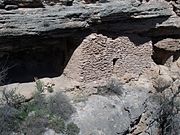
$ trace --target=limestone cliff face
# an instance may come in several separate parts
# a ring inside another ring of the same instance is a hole
[[[1,63],[5,63],[11,67],[9,71],[9,76],[12,80],[17,81],[26,76],[27,80],[31,80],[34,76],[42,77],[49,76],[60,76],[63,72],[66,76],[76,80],[86,82],[100,80],[115,75],[121,78],[128,73],[135,77],[142,73],[153,65],[156,64],[164,64],[169,65],[178,59],[180,54],[180,33],[179,0],[174,1],[156,0],[145,1],[131,0],[112,0],[101,3],[101,1],[93,4],[85,4],[81,1],[74,1],[71,7],[58,4],[51,6],[45,4],[40,8],[20,8],[20,6],[15,10],[8,10],[1,6],[0,13],[0,59]],[[0,5],[4,4],[8,5],[6,1],[1,0]],[[16,1],[15,5],[16,5],[25,1]]]

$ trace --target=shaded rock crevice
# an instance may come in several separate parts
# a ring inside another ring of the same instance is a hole
[[[152,58],[156,64],[161,65],[165,65],[170,66],[171,63],[177,61],[180,56],[180,51],[176,51],[174,52],[161,49],[154,46],[153,49],[153,53]]]

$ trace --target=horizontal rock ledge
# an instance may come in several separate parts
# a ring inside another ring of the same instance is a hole
[[[178,30],[180,29],[180,18],[174,14],[171,6],[168,2],[164,1],[160,2],[161,1],[154,1],[142,4],[137,1],[131,0],[123,1],[119,1],[111,1],[106,3],[92,4],[88,4],[76,3],[72,6],[62,6],[58,5],[50,6],[45,6],[45,8],[36,8],[32,9],[28,8],[21,8],[14,10],[7,11],[3,9],[0,9],[0,37],[8,36],[29,35],[39,35],[49,31],[62,31],[57,34],[61,35],[68,30],[70,34],[72,29],[95,29],[102,29],[100,24],[109,24],[112,28],[113,31],[118,27],[114,28],[110,25],[116,24],[114,25],[120,24],[121,26],[119,30],[124,32],[131,33],[140,33],[147,32],[153,29],[156,29],[164,27],[170,28],[172,27]],[[124,25],[126,27],[123,29]],[[126,24],[122,23],[126,22]],[[106,26],[106,30],[108,29]]]

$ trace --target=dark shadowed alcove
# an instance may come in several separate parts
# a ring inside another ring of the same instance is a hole
[[[4,38],[1,42],[0,50],[1,54],[0,60],[2,67],[8,69],[7,75],[4,83],[6,84],[18,82],[22,83],[23,82],[27,82],[34,81],[34,77],[42,78],[45,77],[55,77],[60,76],[63,72],[64,68],[68,62],[72,54],[77,47],[82,41],[86,34],[82,36],[82,34],[78,32],[75,34],[63,37],[59,37],[57,33],[49,34],[45,34],[37,36],[30,36],[12,37]]]

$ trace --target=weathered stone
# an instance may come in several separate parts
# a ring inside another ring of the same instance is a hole
[[[180,79],[180,57],[178,60],[171,64],[170,69],[171,72],[171,76],[174,80],[179,79]]]
[[[174,133],[176,134],[180,134],[180,113],[176,114],[173,118],[173,122],[176,123],[174,125],[175,127],[174,130],[175,128]],[[179,99],[180,99],[180,98],[179,97]],[[179,102],[180,104],[180,101]],[[180,108],[179,107],[179,109],[180,109]]]
[[[170,87],[173,81],[171,77],[168,75],[160,75],[156,80],[155,78],[154,85],[154,86],[158,92],[161,92],[167,88]]]
[[[165,66],[160,65],[158,66],[153,67],[151,71],[149,72],[152,73],[147,75],[150,76],[151,79],[153,83],[151,84],[153,85],[157,92],[161,92],[163,91],[167,88],[168,88],[172,85],[173,81],[172,75],[171,75],[172,73],[169,68]]]
[[[168,67],[161,65],[157,66],[159,67],[159,75],[170,75],[170,71]]]
[[[5,8],[7,10],[13,10],[18,9],[18,6],[16,5],[6,5]]]
[[[133,88],[134,90],[130,89],[132,90],[126,91],[128,90],[122,91],[127,93],[127,95],[123,94],[125,96],[119,97],[117,95],[107,96],[95,95],[88,97],[88,101],[82,102],[76,104],[77,113],[72,116],[72,120],[79,126],[80,130],[80,135],[92,134],[93,135],[113,135],[118,134],[122,135],[129,132],[129,130],[133,124],[137,124],[139,118],[143,112],[145,106],[144,105],[145,101],[148,97],[147,93],[144,91],[139,90],[135,88]]]
[[[176,39],[166,38],[168,39],[164,39],[160,41],[153,45],[161,49],[163,49],[169,51],[176,51],[180,50],[180,39]]]
[[[98,134],[96,135],[103,134],[117,134],[115,133],[123,134],[130,126],[130,119],[127,111],[126,113],[122,108],[122,103],[119,102],[116,96],[112,99],[106,97],[100,96],[91,96],[85,105],[85,107],[81,102],[77,107],[77,112],[78,116],[76,116],[73,118],[75,121],[75,122],[79,127],[81,131],[81,134],[79,135],[92,134]]]
[[[77,80],[87,82],[100,80],[104,78],[108,79],[109,78],[113,75],[118,75],[116,76],[121,77],[127,73],[135,74],[134,75],[134,77],[138,76],[141,73],[146,69],[151,67],[151,65],[153,62],[151,58],[152,52],[152,47],[151,42],[148,42],[144,44],[139,43],[147,39],[141,39],[143,38],[133,36],[125,37],[126,36],[116,38],[116,39],[107,38],[106,36],[94,34],[92,34],[86,38],[82,43],[75,51],[70,60],[64,72],[68,76]]]
[[[3,21],[0,25],[0,36],[11,35],[23,35],[25,34],[34,35],[50,31],[62,30],[58,34],[63,36],[65,32],[67,33],[66,28],[71,29],[92,28],[94,27],[98,30],[103,30],[107,31],[109,27],[108,31],[116,32],[133,33],[140,33],[149,32],[149,34],[153,34],[154,36],[172,34],[178,33],[178,29],[180,28],[180,22],[178,17],[168,18],[173,15],[171,7],[167,2],[163,1],[154,1],[140,5],[138,5],[139,2],[132,0],[121,1],[115,0],[116,1],[111,1],[94,6],[91,4],[86,4],[86,6],[79,4],[69,7],[64,7],[57,5],[53,6],[48,6],[43,9],[21,10],[15,11],[11,11],[11,14],[4,11],[0,11],[1,15],[0,20]],[[172,28],[176,27],[177,31],[161,32],[159,29],[163,27]],[[26,6],[26,1],[22,1],[19,6]],[[43,22],[48,22],[50,25],[43,25]],[[32,1],[36,6],[36,0]],[[4,28],[1,28],[2,24]],[[155,31],[149,31],[153,29]]]
[[[176,13],[179,17],[180,15],[180,0],[174,0],[174,2],[172,2],[175,14]]]

